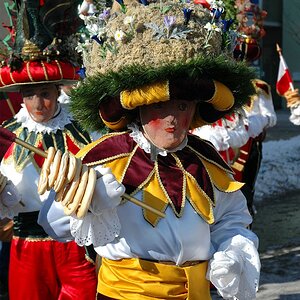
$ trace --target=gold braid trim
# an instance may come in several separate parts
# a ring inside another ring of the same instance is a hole
[[[92,142],[87,145],[80,150],[76,155],[77,158],[79,158],[83,159],[87,154],[90,151],[100,143],[109,138],[113,136],[120,135],[124,134],[124,132],[114,132],[116,133],[112,133],[104,135],[95,141]],[[93,162],[86,165],[96,165],[99,163],[97,162]]]
[[[30,72],[30,63],[29,60],[26,64],[26,68],[28,76],[33,83],[34,81],[34,80]]]
[[[14,241],[15,240],[19,239],[31,242],[38,242],[49,241],[53,241],[55,240],[50,237],[39,238],[37,237],[38,238],[31,237],[27,237],[25,238],[17,236],[13,236]]]
[[[193,176],[189,173],[185,171],[185,175],[187,182],[187,196],[192,206],[195,210],[208,224],[212,224],[214,222],[213,209],[213,202],[206,193],[202,190],[197,182]]]
[[[2,77],[2,73],[0,69],[0,79],[1,85],[5,86],[6,85],[3,81]]]
[[[61,78],[62,79],[63,79],[63,75],[61,67],[59,62],[57,61],[59,60],[55,60],[56,63],[58,67]]]
[[[10,76],[11,79],[14,84],[17,82],[15,81],[11,72],[9,72]]]
[[[48,76],[47,71],[43,62],[44,61],[41,61],[42,69],[43,67],[44,74],[46,81],[50,81],[49,80]]]

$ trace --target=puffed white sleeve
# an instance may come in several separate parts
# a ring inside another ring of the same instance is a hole
[[[259,107],[260,111],[263,116],[267,118],[267,127],[271,127],[275,126],[277,122],[277,117],[274,108],[271,92],[270,94],[264,94],[264,93],[258,95]]]
[[[228,149],[229,147],[229,138],[230,138],[226,129],[220,126],[219,126],[204,125],[194,130],[193,133],[203,139],[210,141],[215,147],[218,151],[223,151]]]
[[[232,193],[223,193],[219,192],[214,210],[215,222],[211,227],[211,241],[215,251],[214,255],[210,261],[207,276],[213,283],[216,287],[220,295],[227,299],[235,297],[240,300],[246,300],[254,299],[258,289],[260,270],[260,264],[259,255],[257,250],[258,246],[258,237],[250,230],[246,227],[252,222],[252,218],[249,213],[247,208],[246,199],[240,191]]]
[[[74,216],[71,217],[70,222],[71,233],[77,244],[81,246],[85,245],[87,246],[93,244],[94,247],[102,246],[114,240],[119,235],[121,228],[117,212],[117,208],[121,201],[121,197],[125,191],[125,187],[117,181],[109,168],[104,168],[97,165],[96,170],[99,176],[97,180],[95,190],[92,199],[88,214],[83,219],[79,219]]]
[[[254,138],[260,135],[266,127],[268,123],[268,117],[265,116],[257,113],[255,114],[248,115],[247,119],[248,127],[248,135],[253,138]]]
[[[238,124],[235,128],[231,129],[228,129],[228,133],[229,139],[228,143],[230,144],[230,147],[235,148],[239,148],[246,144],[249,138],[248,132],[243,121],[244,120],[240,120]]]

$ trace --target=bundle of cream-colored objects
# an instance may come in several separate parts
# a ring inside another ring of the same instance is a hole
[[[83,218],[86,214],[90,205],[96,183],[96,174],[95,170],[82,163],[80,159],[67,152],[63,153],[59,150],[55,150],[52,146],[47,150],[47,157],[44,162],[41,172],[38,185],[38,194],[44,194],[46,190],[52,189],[56,192],[56,196],[55,200],[60,202],[64,208],[64,213],[67,215],[75,214],[79,218]]]

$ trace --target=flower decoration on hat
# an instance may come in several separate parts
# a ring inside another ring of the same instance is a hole
[[[81,57],[75,49],[78,42],[76,32],[83,24],[78,16],[77,9],[77,5],[82,1],[76,0],[69,1],[47,0],[44,1],[23,1],[18,5],[16,16],[17,20],[14,25],[16,33],[15,40],[9,55],[5,59],[2,64],[0,71],[0,89],[7,91],[18,91],[22,85],[45,83],[72,84],[78,81],[80,77],[76,72],[81,64]]]
[[[174,1],[163,0],[147,2],[143,1],[127,3],[119,0],[117,4],[121,9],[116,11],[105,8],[86,16],[81,16],[84,20],[86,30],[82,35],[82,39],[76,49],[82,54],[87,76],[72,93],[71,109],[78,120],[89,130],[97,130],[107,127],[114,130],[122,130],[136,115],[136,111],[140,106],[162,101],[170,101],[177,93],[177,87],[184,87],[192,91],[188,97],[197,103],[197,111],[195,115],[195,125],[203,122],[213,122],[229,111],[234,110],[242,104],[254,91],[250,81],[255,77],[254,72],[245,65],[234,60],[232,56],[232,49],[237,36],[224,19],[224,5],[222,1],[209,1],[209,7],[186,0]]]

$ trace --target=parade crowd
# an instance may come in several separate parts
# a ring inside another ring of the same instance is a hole
[[[212,288],[224,299],[254,300],[259,289],[260,260],[258,251],[259,239],[251,227],[256,212],[254,204],[256,178],[263,160],[262,148],[268,129],[277,123],[270,84],[260,79],[252,65],[262,54],[258,36],[246,32],[247,13],[259,13],[257,1],[237,1],[235,29],[229,29],[233,22],[225,17],[232,1],[124,1],[43,1],[27,0],[13,3],[9,8],[14,33],[11,37],[11,46],[0,68],[1,117],[0,138],[0,299],[14,300],[171,299],[210,300]],[[289,89],[283,94],[291,111],[291,121],[299,126],[299,91]]]

